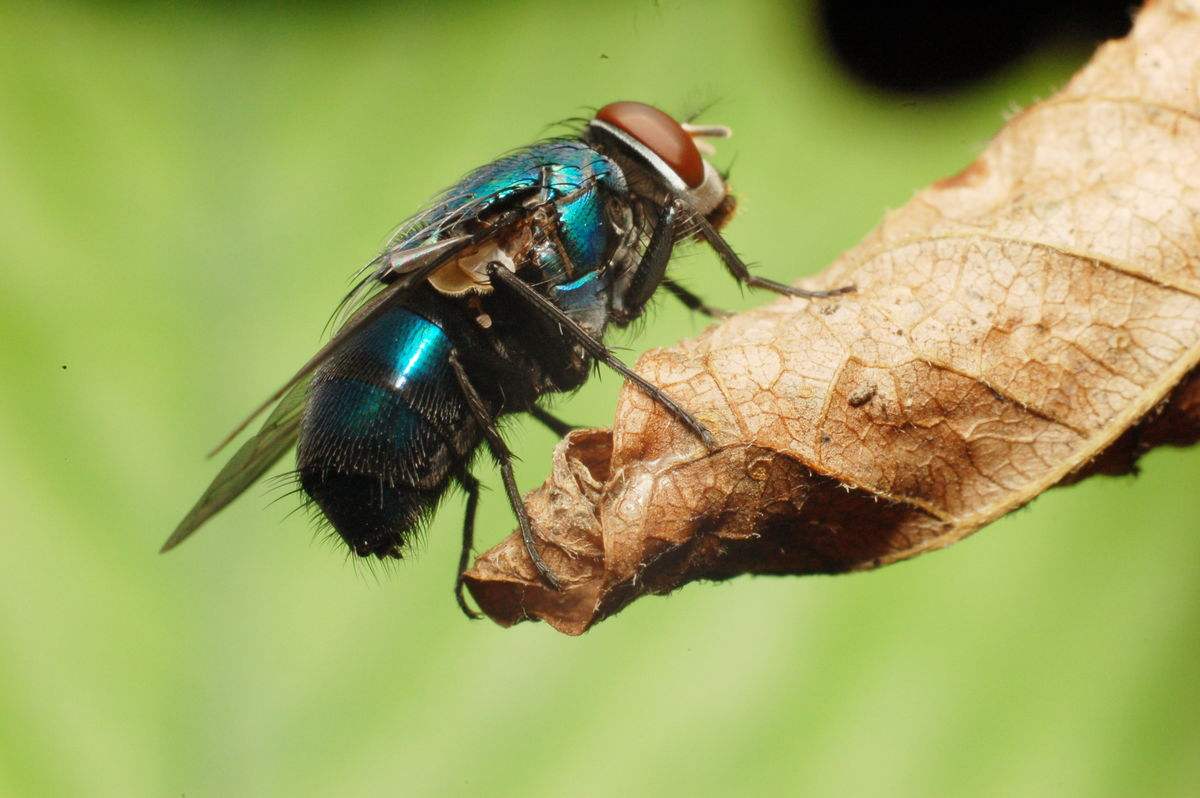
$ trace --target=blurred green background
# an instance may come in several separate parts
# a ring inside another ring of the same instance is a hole
[[[728,234],[769,275],[790,278],[819,269],[919,187],[968,163],[1012,109],[1051,92],[1088,56],[1080,47],[1043,49],[973,88],[936,99],[896,98],[854,84],[826,55],[805,4],[660,1],[579,5],[544,2],[337,6],[58,4],[0,7],[0,724],[0,796],[729,795],[1194,795],[1200,784],[1199,456],[1190,450],[1153,452],[1138,479],[1096,479],[1050,495],[950,550],[869,574],[832,578],[738,580],[642,601],[577,640],[532,623],[509,630],[463,620],[450,596],[462,502],[447,503],[417,557],[378,579],[312,535],[308,521],[264,487],[251,493],[170,557],[156,549],[216,470],[202,452],[319,345],[321,329],[353,270],[373,255],[393,225],[466,169],[545,133],[547,124],[617,98],[640,98],[680,112],[718,101],[705,118],[735,128],[716,160],[732,160],[742,208]],[[739,292],[708,253],[692,250],[674,272],[717,303],[741,308],[766,300]],[[673,303],[662,303],[640,336],[621,340],[631,358],[703,327]],[[524,490],[542,482],[554,439],[533,424],[510,426]],[[620,385],[607,375],[558,407],[572,421],[604,425]],[[514,526],[494,474],[488,467],[481,545],[494,543]]]

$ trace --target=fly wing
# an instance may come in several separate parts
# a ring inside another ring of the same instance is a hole
[[[271,405],[276,405],[258,433],[239,448],[164,544],[161,551],[168,551],[188,537],[210,518],[239,496],[277,462],[296,443],[313,371],[339,352],[346,342],[385,311],[395,299],[418,285],[440,266],[479,236],[462,235],[399,253],[385,253],[378,275],[379,280],[390,280],[360,308],[316,354],[280,388],[232,431],[211,454],[217,453]]]
[[[460,235],[397,253],[393,258],[384,260],[375,279],[387,282],[386,286],[373,295],[292,377],[257,407],[241,422],[209,453],[210,457],[218,453],[263,412],[277,402],[289,391],[340,350],[350,338],[377,318],[389,305],[391,301],[418,285],[463,248],[479,239],[480,235]]]
[[[189,536],[211,517],[234,500],[278,461],[295,443],[297,439],[311,376],[295,385],[285,394],[256,435],[244,443],[216,476],[211,484],[176,528],[160,550],[164,552],[173,548]]]

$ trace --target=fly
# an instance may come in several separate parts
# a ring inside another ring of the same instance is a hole
[[[710,449],[718,444],[709,431],[681,405],[620,362],[602,342],[607,326],[624,327],[641,315],[653,294],[661,287],[690,309],[714,317],[722,314],[665,275],[675,246],[692,236],[708,243],[737,282],[786,295],[818,299],[845,293],[854,287],[812,292],[752,274],[719,232],[736,205],[721,175],[701,154],[704,138],[729,136],[728,128],[683,124],[654,107],[635,101],[604,105],[578,136],[541,141],[471,172],[400,229],[343,302],[343,321],[332,339],[218,445],[218,452],[263,412],[271,410],[260,430],[240,447],[164,544],[163,551],[173,548],[252,485],[295,445],[299,486],[356,556],[398,559],[452,484],[466,492],[466,509],[455,586],[456,599],[467,616],[477,617],[464,598],[463,577],[471,553],[480,486],[470,467],[483,443],[496,461],[527,552],[542,581],[558,590],[563,585],[540,554],[513,475],[512,458],[496,422],[504,414],[528,413],[560,436],[573,428],[537,405],[542,397],[580,387],[596,362],[609,366],[660,404]]]

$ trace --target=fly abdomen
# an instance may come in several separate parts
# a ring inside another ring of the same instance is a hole
[[[298,444],[298,469],[301,486],[351,548],[360,556],[399,557],[406,540],[425,521],[464,461],[477,446],[480,437],[449,363],[452,342],[441,326],[400,306],[381,315],[317,372],[312,384]]]

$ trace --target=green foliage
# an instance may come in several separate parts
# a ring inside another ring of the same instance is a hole
[[[451,596],[461,500],[448,501],[416,559],[377,577],[313,538],[285,488],[252,492],[176,553],[160,558],[157,548],[218,468],[201,454],[312,351],[350,273],[374,254],[391,226],[466,169],[544,133],[544,124],[623,97],[682,111],[718,101],[703,119],[732,125],[736,138],[719,146],[743,201],[729,236],[768,275],[787,279],[820,268],[920,186],[967,163],[1014,103],[1027,103],[1064,81],[1085,53],[1042,54],[970,93],[910,102],[854,86],[825,57],[808,11],[792,4],[667,3],[310,6],[284,13],[222,4],[162,10],[153,4],[0,7],[0,530],[0,795],[532,795],[1182,795],[1200,779],[1197,576],[1200,459],[1191,451],[1152,454],[1140,479],[1096,480],[1052,494],[953,549],[873,574],[834,578],[740,580],[641,602],[579,640],[531,624],[507,631],[461,618]],[[766,298],[740,294],[707,253],[679,260],[673,272],[716,304],[743,308]],[[509,427],[525,488],[541,483],[554,440],[533,424]],[[608,375],[558,405],[562,416],[598,425],[610,418],[619,383]],[[672,304],[662,304],[628,353],[676,340],[702,325]],[[488,471],[481,542],[491,544],[514,526],[496,480]]]

